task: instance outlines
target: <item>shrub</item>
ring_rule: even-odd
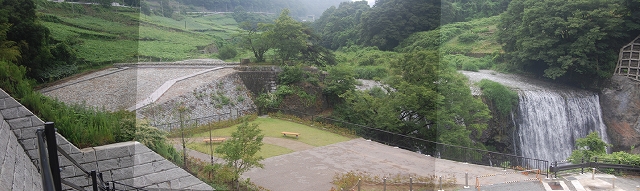
[[[299,65],[297,66],[284,66],[283,65],[282,70],[283,71],[278,74],[277,79],[278,83],[284,85],[288,85],[293,84],[299,82],[303,79],[304,73],[301,66]]]
[[[371,80],[377,77],[381,79],[386,77],[388,73],[386,67],[382,66],[363,66],[355,68],[356,78],[361,79],[366,79]]]
[[[489,100],[491,103],[497,110],[501,115],[505,116],[509,114],[514,106],[518,103],[519,98],[517,93],[509,89],[501,84],[500,83],[485,79],[484,79],[479,82],[479,86],[482,91],[482,96]]]
[[[226,45],[221,48],[218,53],[218,57],[223,60],[231,59],[232,58],[236,57],[238,53],[235,47],[231,45]]]
[[[479,66],[472,62],[466,62],[462,64],[462,70],[469,71],[477,71],[475,72],[479,71]]]
[[[476,41],[479,37],[479,35],[474,33],[468,32],[466,32],[458,36],[458,41],[462,43],[472,43]]]

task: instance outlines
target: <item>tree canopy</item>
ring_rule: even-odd
[[[394,71],[386,92],[376,88],[366,92],[351,90],[341,95],[345,100],[346,106],[339,107],[336,112],[338,116],[349,121],[401,134],[414,136],[434,141],[458,145],[483,147],[481,145],[472,143],[471,138],[472,132],[480,132],[486,128],[487,121],[491,118],[488,108],[480,99],[473,97],[466,83],[466,78],[452,67],[442,63],[436,51],[418,51],[404,54],[403,58],[390,64]]]
[[[440,19],[441,13],[441,0],[386,0],[384,1],[377,1],[372,10],[367,12],[362,15],[359,36],[362,43],[367,46],[376,46],[382,50],[390,50],[397,46],[404,38],[415,32],[431,30],[436,28],[442,24]]]
[[[0,0],[0,50],[4,51],[0,53],[1,59],[5,59],[27,67],[27,75],[32,78],[43,81],[45,80],[47,70],[58,65],[74,64],[76,58],[73,50],[64,42],[59,42],[51,38],[49,29],[39,23],[35,12],[36,6],[33,0]]]
[[[368,5],[366,1],[357,1],[355,2],[344,2],[339,5],[339,7],[332,6],[323,13],[322,16],[313,23],[314,30],[319,34],[321,38],[319,43],[324,47],[329,48],[334,50],[350,44],[356,44],[358,37],[358,30],[356,26],[358,26],[363,13],[371,9]]]
[[[544,77],[583,85],[596,79],[602,79],[610,76],[615,66],[619,48],[638,34],[639,29],[637,16],[638,8],[638,0],[616,0],[612,1],[596,0],[581,0],[575,1],[553,0],[540,1],[534,0],[513,0],[506,11],[502,16],[499,26],[498,41],[503,44],[503,48],[506,53],[507,61],[521,69]]]

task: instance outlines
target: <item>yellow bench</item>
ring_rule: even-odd
[[[283,136],[287,137],[285,136],[290,135],[295,135],[297,139],[298,137],[300,134],[301,133],[287,132],[280,132],[284,135]]]
[[[213,138],[209,139],[204,139],[203,141],[206,143],[214,143],[223,142],[227,139],[225,138]]]

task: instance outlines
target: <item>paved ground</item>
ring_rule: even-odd
[[[526,176],[519,173],[504,172],[500,168],[496,168],[456,162],[438,159],[409,151],[388,146],[378,143],[361,139],[354,140],[306,150],[269,158],[263,161],[264,169],[253,169],[243,175],[243,178],[250,178],[252,182],[271,190],[311,190],[326,191],[336,186],[331,183],[334,176],[338,173],[345,173],[351,171],[358,171],[373,175],[383,176],[408,175],[431,176],[455,176],[459,185],[464,184],[465,171],[469,173],[469,183],[472,187],[475,182],[471,177],[483,175],[510,173],[506,175],[485,177],[480,180],[486,184],[492,184],[510,181],[535,178],[535,175]]]

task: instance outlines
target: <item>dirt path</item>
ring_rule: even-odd
[[[287,148],[293,150],[294,152],[306,150],[311,149],[316,147],[295,140],[291,140],[283,138],[269,137],[263,137],[263,143],[270,144]],[[188,155],[203,161],[212,161],[217,163],[223,161],[216,157],[212,157],[211,155],[187,148],[187,153]],[[182,151],[182,146],[180,138],[172,138],[171,141],[175,149]],[[185,142],[190,143],[201,142],[203,138],[201,136],[197,138],[188,138]],[[228,136],[224,138],[229,138]]]

